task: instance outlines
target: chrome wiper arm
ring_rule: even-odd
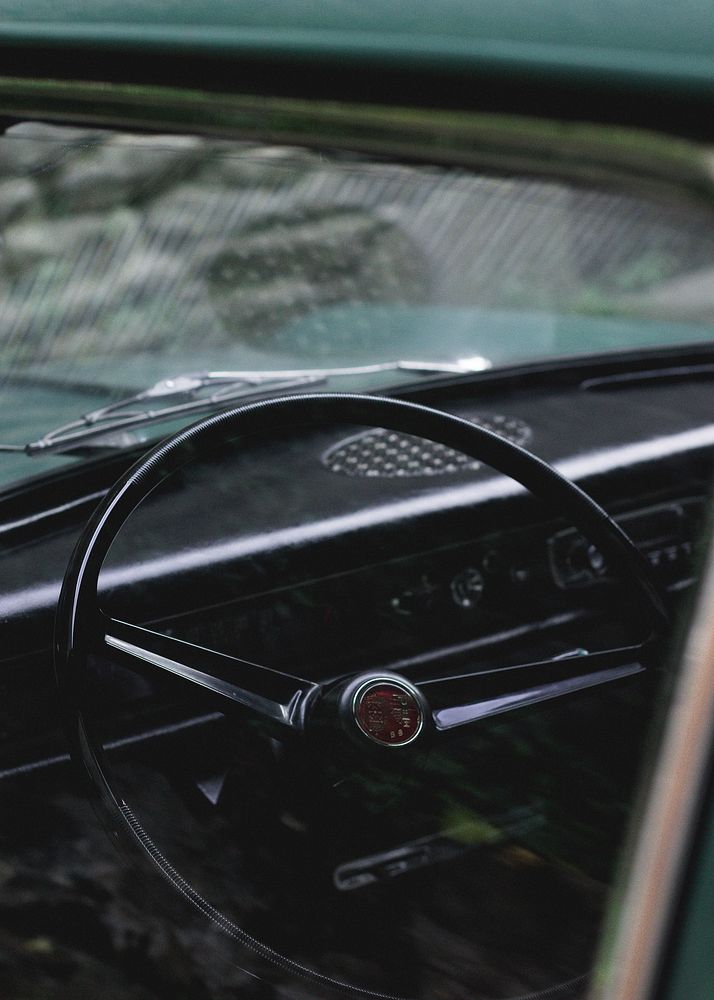
[[[434,362],[421,360],[399,360],[359,366],[325,367],[309,369],[283,369],[270,371],[264,370],[232,372],[232,371],[204,373],[204,377],[211,380],[226,380],[233,381],[240,378],[249,381],[281,380],[302,377],[326,378],[331,377],[370,374],[393,371],[413,371],[417,373],[447,373],[462,374],[487,370],[492,364],[480,355],[451,362],[441,361]]]
[[[92,440],[123,431],[177,418],[186,414],[199,413],[222,408],[239,399],[259,395],[279,383],[281,389],[295,388],[324,381],[313,377],[278,380],[265,379],[258,382],[242,378],[230,380],[226,377],[213,378],[213,372],[203,375],[182,375],[162,380],[146,390],[106,406],[90,411],[76,420],[49,431],[40,438],[21,447],[27,456],[68,451]],[[180,396],[190,397],[184,402],[136,408],[138,404]],[[200,396],[196,395],[200,390],[213,385],[222,386],[213,392]]]
[[[22,445],[0,445],[0,451],[21,451],[29,456],[70,451],[86,442],[122,431],[172,419],[194,412],[198,413],[222,408],[235,401],[271,393],[277,389],[284,390],[323,383],[333,377],[376,374],[391,371],[410,371],[424,373],[465,373],[485,370],[491,365],[484,358],[476,357],[451,362],[437,362],[404,360],[359,366],[289,370],[215,371],[182,374],[161,380],[146,389],[115,402],[88,412],[77,419],[52,430],[35,441]],[[183,403],[170,401],[183,398]]]

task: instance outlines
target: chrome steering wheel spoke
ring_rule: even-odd
[[[598,652],[577,654],[470,673],[438,677],[420,682],[419,687],[429,705],[434,727],[437,732],[444,732],[500,714],[528,706],[561,698],[597,686],[614,682],[645,671],[646,649],[639,644]]]
[[[300,733],[304,729],[307,705],[319,689],[318,685],[299,677],[139,626],[101,615],[101,644],[113,655],[120,654],[125,661],[149,666],[181,678],[227,700],[247,708],[264,720],[280,724]]]

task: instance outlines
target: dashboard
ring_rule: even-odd
[[[215,463],[196,464],[181,482],[172,480],[150,500],[135,523],[135,540],[120,540],[105,569],[102,586],[122,610],[132,608],[147,621],[158,619],[167,603],[175,612],[199,613],[190,586],[204,574],[214,577],[209,602],[217,605],[239,591],[241,598],[258,597],[267,565],[278,564],[283,591],[294,585],[318,587],[321,576],[356,574],[355,585],[370,575],[380,594],[379,602],[393,622],[434,605],[444,610],[482,613],[495,591],[507,586],[523,610],[533,601],[536,619],[544,580],[552,601],[561,591],[594,583],[600,573],[577,538],[554,523],[554,515],[511,481],[474,462],[445,461],[443,470],[427,465],[435,446],[412,439],[423,469],[386,472],[380,467],[380,439],[375,432],[325,428],[243,448],[217,471]],[[424,387],[402,395],[497,429],[555,466],[580,485],[623,523],[647,552],[654,571],[666,586],[675,590],[691,577],[692,548],[708,487],[714,431],[711,419],[711,375],[706,365],[685,358],[661,362],[649,372],[617,371],[595,376],[586,366],[512,379],[481,380],[473,390],[461,384]],[[52,618],[65,568],[82,523],[128,460],[120,454],[7,492],[2,499],[0,533],[5,554],[0,613],[6,636],[2,656],[7,664],[51,648]],[[364,459],[365,469],[352,474],[336,460],[348,448]],[[226,566],[239,567],[240,583],[224,584]],[[487,633],[488,624],[479,619],[477,629]]]
[[[211,697],[172,678],[101,663],[95,669],[106,689],[96,701],[120,785],[144,813],[144,826],[206,898],[234,913],[226,925],[288,958],[283,968],[254,947],[255,963],[268,962],[278,985],[299,967],[324,970],[304,988],[327,997],[345,981],[368,993],[457,997],[467,981],[512,996],[525,981],[533,992],[562,981],[582,990],[642,762],[642,744],[666,673],[666,658],[650,671],[533,709],[507,713],[419,761],[418,778],[409,764],[383,765],[316,744],[294,753],[278,733],[254,744],[249,723],[224,714]],[[239,440],[202,455],[163,482],[131,516],[110,551],[99,580],[100,605],[111,617],[320,683],[358,673],[399,674],[416,683],[433,676],[505,669],[516,664],[576,656],[638,640],[626,589],[593,543],[516,483],[475,461],[404,433],[325,426]],[[683,608],[696,577],[714,455],[713,366],[707,356],[680,351],[666,355],[562,365],[412,386],[401,395],[484,425],[550,462],[602,504],[641,548],[673,617]],[[0,786],[17,806],[18,788],[65,787],[68,757],[59,719],[52,661],[53,617],[65,566],[87,515],[130,460],[111,454],[6,494],[0,502],[0,541],[3,546]],[[46,864],[59,848],[49,834],[40,850]],[[467,943],[480,958],[465,960]]]

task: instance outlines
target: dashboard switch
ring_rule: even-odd
[[[484,581],[481,573],[477,568],[469,567],[458,574],[452,579],[450,587],[452,597],[455,604],[462,609],[471,609],[478,603],[482,596],[484,588]]]

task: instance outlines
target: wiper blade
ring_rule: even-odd
[[[92,442],[101,447],[121,448],[137,444],[137,439],[129,433],[132,429],[181,417],[187,414],[204,412],[225,407],[236,401],[268,395],[274,392],[320,384],[334,377],[368,375],[392,371],[410,371],[423,374],[442,373],[463,374],[482,371],[490,367],[490,362],[479,356],[450,362],[411,361],[406,360],[359,366],[287,370],[215,371],[182,374],[161,380],[144,390],[115,402],[93,410],[70,422],[48,432],[35,441],[22,445],[0,445],[0,451],[23,452],[29,456],[72,451]]]

